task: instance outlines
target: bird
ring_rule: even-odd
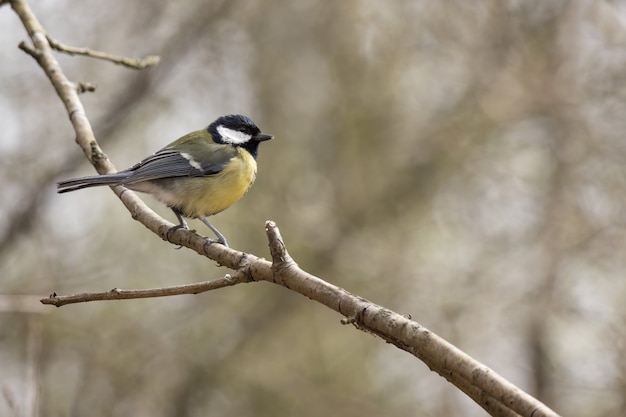
[[[170,208],[175,214],[179,222],[178,228],[189,229],[185,218],[193,218],[201,220],[216,236],[218,240],[207,238],[211,242],[228,246],[225,236],[205,218],[221,212],[240,199],[249,189],[256,179],[258,147],[260,143],[272,139],[273,135],[263,133],[249,117],[237,114],[220,116],[204,129],[194,131],[183,136],[129,168],[116,173],[75,178],[57,182],[57,193],[64,193],[96,186],[124,186],[132,190],[150,194]]]

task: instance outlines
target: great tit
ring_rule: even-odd
[[[58,194],[95,186],[116,186],[121,185],[136,191],[149,193],[172,209],[180,223],[178,227],[189,228],[183,217],[199,219],[216,234],[218,240],[208,240],[228,246],[226,238],[205,217],[224,211],[241,198],[248,190],[255,180],[257,169],[256,159],[260,142],[272,139],[272,135],[262,133],[251,119],[242,115],[227,115],[217,119],[205,129],[196,131],[183,136],[130,168],[118,173],[77,178],[62,181],[57,184]]]

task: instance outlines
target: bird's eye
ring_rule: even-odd
[[[238,130],[243,133],[247,134],[248,135],[254,135],[257,133],[259,133],[253,127],[249,126],[241,126]]]

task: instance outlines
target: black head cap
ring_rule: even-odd
[[[273,138],[273,135],[263,134],[252,120],[246,116],[242,115],[227,115],[219,118],[209,125],[208,130],[212,137],[215,143],[228,144],[242,147],[250,152],[255,159],[258,152],[258,146],[259,142],[268,140]]]

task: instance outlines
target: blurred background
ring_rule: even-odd
[[[260,146],[258,182],[241,202],[211,220],[237,249],[269,258],[263,221],[276,220],[291,254],[303,269],[417,321],[568,417],[626,415],[626,168],[626,1],[396,1],[257,1],[253,0],[154,2],[153,1],[32,1],[33,9],[51,36],[65,43],[132,57],[159,54],[161,65],[138,72],[93,59],[57,55],[69,79],[96,83],[98,92],[81,96],[100,144],[119,170],[127,167],[180,136],[228,113],[245,113],[276,139]],[[485,412],[415,358],[368,335],[341,325],[339,315],[294,293],[266,283],[243,285],[199,295],[54,307],[39,306],[38,297],[122,288],[144,288],[203,281],[230,272],[186,249],[176,250],[137,223],[106,187],[57,196],[56,180],[94,173],[77,146],[65,110],[39,66],[16,46],[28,36],[7,5],[0,9],[0,299],[0,415],[91,416],[406,416],[484,416]],[[171,221],[176,219],[166,208],[146,196],[147,203]],[[197,231],[210,234],[200,222],[192,222]]]

